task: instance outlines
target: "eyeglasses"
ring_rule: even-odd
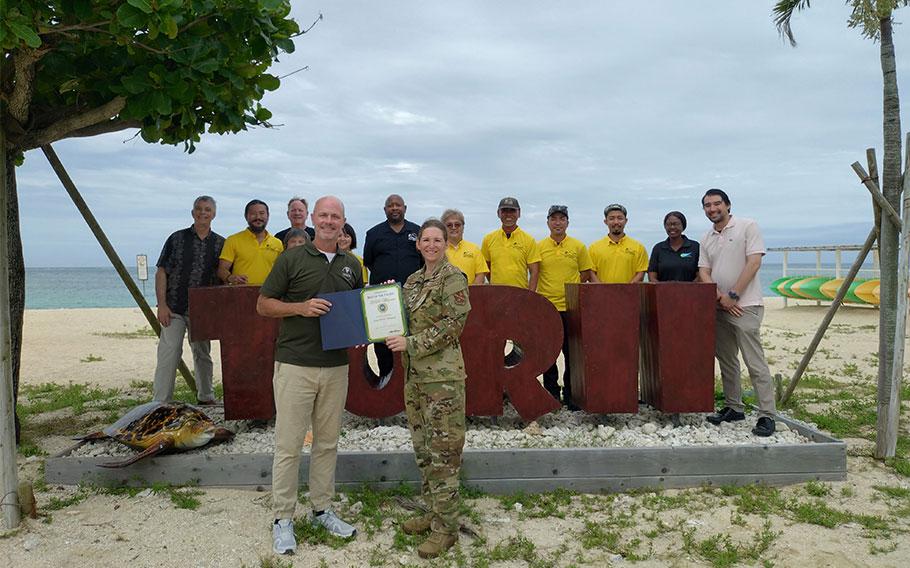
[[[458,228],[463,226],[463,223],[457,222],[448,222],[450,223],[445,223],[446,228]]]

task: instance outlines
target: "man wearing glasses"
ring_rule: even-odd
[[[489,271],[480,248],[475,243],[463,240],[465,218],[461,211],[454,209],[448,209],[442,213],[441,219],[447,230],[448,243],[446,253],[448,260],[465,274],[469,284],[476,285],[483,284],[486,275]]]

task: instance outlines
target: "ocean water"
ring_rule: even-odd
[[[94,267],[90,268],[26,268],[26,309],[135,307],[136,303],[115,271],[112,267]],[[834,276],[835,268],[834,263],[823,263],[821,271],[817,271],[814,263],[789,263],[788,274],[793,276],[806,275]],[[765,295],[772,295],[767,287],[782,274],[782,263],[764,262],[759,275]],[[154,287],[154,267],[149,267],[149,280],[145,282],[138,281],[136,267],[128,267],[129,272],[151,306],[156,306]],[[860,273],[858,277],[867,278],[877,277],[877,273],[872,271],[869,262]],[[845,275],[849,268],[849,264],[843,264],[841,274]]]
[[[26,268],[26,309],[89,308],[137,307],[135,301],[113,267],[74,268]],[[154,288],[154,267],[149,266],[150,279],[144,283],[138,280],[136,267],[127,267],[139,289],[152,307],[157,304]]]

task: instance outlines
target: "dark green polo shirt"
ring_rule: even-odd
[[[319,293],[345,291],[363,287],[361,264],[353,254],[338,251],[330,264],[326,255],[310,243],[286,251],[279,255],[270,273],[261,287],[260,294],[287,302],[303,302],[312,298]],[[348,364],[347,350],[343,349],[323,351],[318,317],[291,316],[282,318],[276,349],[276,361],[300,366],[317,367],[332,367]]]

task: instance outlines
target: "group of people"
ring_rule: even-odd
[[[686,216],[674,210],[663,218],[668,238],[654,245],[650,258],[640,242],[624,234],[629,212],[619,203],[603,209],[608,235],[588,246],[567,234],[570,213],[565,205],[552,205],[547,212],[548,237],[537,241],[517,225],[522,209],[514,196],[501,199],[496,211],[502,226],[486,235],[480,246],[464,240],[465,215],[453,208],[419,226],[405,218],[407,207],[400,195],[390,195],[383,204],[386,220],[367,231],[362,259],[354,254],[356,235],[346,220],[344,205],[337,197],[326,196],[316,200],[311,217],[306,199],[291,198],[287,214],[291,227],[272,236],[266,230],[269,212],[264,201],[250,200],[245,209],[247,228],[225,239],[210,229],[217,208],[213,198],[203,195],[193,202],[193,226],[173,233],[163,246],[156,275],[158,315],[162,328],[154,386],[155,400],[170,400],[185,333],[188,327],[188,289],[217,283],[259,285],[258,314],[281,319],[273,380],[276,407],[275,452],[272,472],[274,513],[273,550],[281,555],[296,550],[292,519],[296,508],[300,454],[308,428],[313,428],[309,481],[312,522],[343,538],[352,537],[357,531],[331,510],[338,439],[347,390],[348,360],[346,349],[323,351],[318,318],[333,307],[317,295],[392,281],[402,283],[408,315],[408,336],[393,336],[374,346],[381,377],[392,373],[393,353],[400,352],[405,370],[405,404],[428,512],[403,523],[405,533],[430,535],[417,549],[422,558],[440,555],[457,542],[459,473],[465,437],[465,373],[459,338],[470,310],[469,285],[494,284],[517,286],[542,294],[559,310],[567,339],[565,283],[630,283],[648,281],[699,281],[717,284],[716,355],[720,365],[725,399],[724,408],[706,418],[713,424],[745,420],[738,355],[746,362],[758,400],[758,420],[752,433],[765,437],[775,433],[773,385],[759,337],[763,310],[758,273],[765,250],[756,221],[732,215],[730,197],[720,189],[709,189],[702,198],[702,210],[714,226],[697,242],[685,237]],[[213,404],[212,365],[208,342],[192,342],[198,404]],[[568,343],[565,339],[562,390],[555,362],[544,374],[544,387],[573,410]]]

